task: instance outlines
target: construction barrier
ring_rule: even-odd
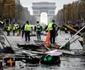
[[[50,45],[50,31],[48,31],[45,42],[45,46],[49,47]]]

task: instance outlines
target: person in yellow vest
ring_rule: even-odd
[[[51,44],[55,44],[55,39],[56,35],[55,30],[56,26],[55,28],[55,20],[51,20],[53,21],[47,25],[45,29],[48,31],[50,31],[50,40]]]
[[[15,35],[16,30],[16,26],[14,24],[12,29],[13,31],[13,35]]]
[[[66,34],[67,32],[68,34],[67,28],[64,29]]]
[[[21,29],[21,25],[19,25],[17,31],[17,36],[20,36],[22,28]]]
[[[16,26],[16,31],[18,31],[18,26]]]
[[[7,36],[11,36],[10,35],[11,28],[9,24],[6,28],[7,32]]]
[[[24,28],[25,34],[25,41],[28,41],[26,40],[30,41],[30,37],[31,25],[29,24],[29,20],[28,22],[27,20]]]

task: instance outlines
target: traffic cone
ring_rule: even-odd
[[[49,47],[50,45],[50,31],[48,31],[45,42],[45,46]]]

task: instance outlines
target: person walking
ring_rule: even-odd
[[[25,33],[24,29],[25,27],[25,23],[22,27],[22,39]]]
[[[6,28],[7,32],[7,36],[11,36],[10,35],[11,28],[9,24]]]
[[[20,36],[21,34],[21,32],[22,28],[20,24],[18,28],[18,32],[17,36]]]
[[[66,27],[64,31],[66,32],[64,33],[68,33],[68,32]]]
[[[12,29],[13,31],[13,35],[15,35],[16,30],[16,26],[14,24]]]
[[[39,22],[38,20],[37,23],[34,29],[34,31],[36,31],[37,40],[41,40],[41,35],[42,27]]]
[[[48,26],[46,28],[47,31],[50,31],[50,42],[53,44],[55,44],[55,35],[56,37],[55,28],[56,24],[55,26],[55,21],[53,19],[52,22],[48,24]]]
[[[24,26],[25,36],[25,41],[28,41],[26,40],[30,41],[30,36],[31,26],[29,22],[30,21],[26,21],[25,28]]]

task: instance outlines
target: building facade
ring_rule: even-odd
[[[40,15],[42,12],[46,12],[47,14],[48,19],[48,23],[52,20],[55,15],[55,10],[56,8],[55,3],[43,2],[39,2],[37,3],[32,3],[33,7],[32,5],[33,13],[34,17],[35,16],[37,21],[40,21]]]

